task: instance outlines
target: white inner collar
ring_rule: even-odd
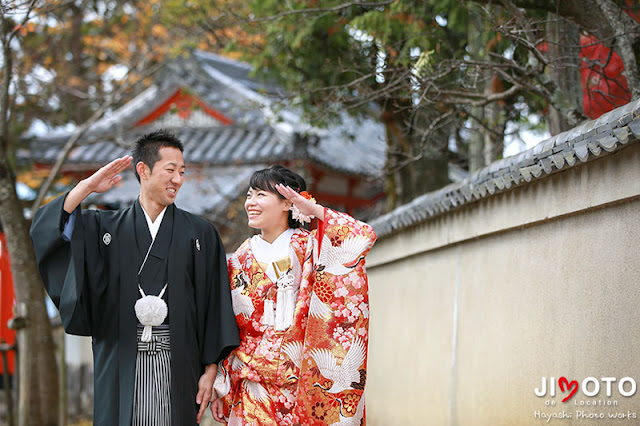
[[[268,264],[266,272],[270,279],[275,282],[276,277],[276,273],[273,267],[272,263],[286,256],[289,256],[289,247],[292,235],[296,231],[292,228],[288,228],[271,243],[268,242],[259,235],[255,235],[250,239],[252,253],[259,262]]]
[[[166,205],[163,210],[157,216],[155,221],[153,222],[141,203],[141,207],[144,213],[149,229],[152,238],[152,242],[154,241],[157,234],[167,207]]]

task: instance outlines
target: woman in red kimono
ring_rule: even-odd
[[[274,166],[253,173],[245,204],[250,227],[262,230],[260,234],[246,240],[228,261],[234,313],[240,330],[241,345],[220,364],[215,389],[218,399],[211,405],[214,419],[232,425],[364,425],[364,389],[366,378],[369,309],[368,304],[368,287],[364,258],[375,241],[376,235],[370,226],[347,215],[322,207],[305,191],[306,185],[301,176],[281,166]],[[310,232],[299,226],[314,217],[318,218],[318,229]]]

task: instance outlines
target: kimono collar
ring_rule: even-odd
[[[161,212],[157,216],[155,221],[152,221],[149,215],[141,204],[140,205],[146,219],[149,230],[151,235],[152,241],[154,241],[160,227],[162,220],[167,209],[166,205]]]
[[[273,243],[270,243],[265,240],[259,235],[253,236],[250,241],[251,249],[256,260],[265,263],[270,263],[281,258],[289,255],[289,246],[291,238],[294,233],[294,229],[288,228],[273,241]]]

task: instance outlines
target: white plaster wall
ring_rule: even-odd
[[[612,396],[607,398],[603,387],[597,397],[589,398],[581,390],[565,404],[560,401],[568,394],[557,391],[556,397],[536,397],[534,389],[541,386],[541,377],[562,377],[581,381],[588,377],[631,377],[640,383],[640,312],[640,264],[637,257],[640,252],[640,147],[636,144],[620,151],[497,196],[489,198],[378,241],[368,257],[371,311],[367,398],[367,423],[373,425],[519,425],[546,423],[543,414],[572,414],[571,419],[552,419],[552,424],[640,424],[640,391],[628,398],[620,395],[615,384]],[[578,410],[588,414],[633,413],[637,419],[613,420],[575,419]],[[573,405],[601,400],[606,403],[617,402],[617,407]],[[547,400],[556,402],[557,406],[545,406]]]

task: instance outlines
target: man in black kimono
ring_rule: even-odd
[[[132,157],[126,156],[109,163],[69,192],[41,208],[34,217],[31,234],[44,286],[59,310],[66,332],[77,335],[92,336],[95,375],[94,424],[107,426],[149,424],[192,425],[199,421],[210,401],[217,363],[240,343],[229,290],[224,248],[213,225],[201,218],[175,207],[174,201],[182,184],[185,169],[182,143],[170,133],[159,131],[142,136],[137,142],[133,153],[136,173],[141,185],[139,198],[131,207],[117,211],[81,210],[80,204],[89,194],[107,191],[122,178],[118,175],[132,163]],[[150,296],[159,296],[168,306],[168,314],[160,326],[154,322],[150,342],[141,341],[142,319],[133,307],[143,293]],[[166,368],[145,369],[144,360],[155,360],[159,353],[167,357]]]

